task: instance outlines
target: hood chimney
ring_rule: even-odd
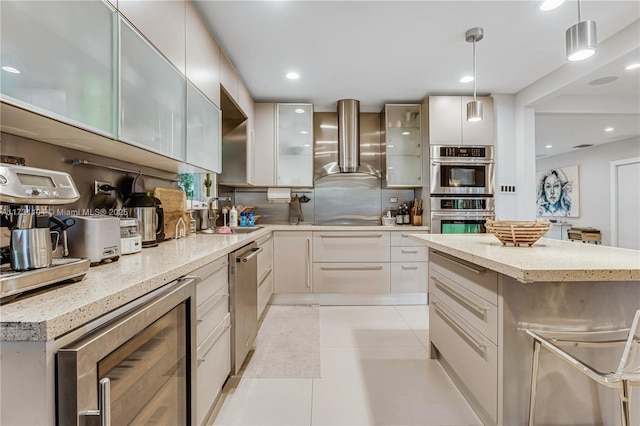
[[[360,165],[360,146],[359,142],[360,130],[360,101],[352,99],[343,99],[338,101],[338,166],[341,173],[357,173]]]

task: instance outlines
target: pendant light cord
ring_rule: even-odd
[[[474,38],[473,45],[473,68],[474,86],[473,91],[474,101],[476,101],[476,42]]]
[[[578,22],[581,22],[581,0],[578,0]]]

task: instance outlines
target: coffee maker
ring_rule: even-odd
[[[61,239],[64,246],[63,252],[67,252],[66,241],[66,226],[61,226],[60,220],[52,216],[52,206],[67,204],[78,200],[80,196],[70,175],[63,172],[28,167],[18,164],[0,163],[0,192],[2,236],[1,246],[2,260],[2,268],[0,278],[0,297],[72,278],[83,277],[89,264],[83,259],[65,259],[61,261],[53,258],[53,253]],[[50,221],[60,226],[60,231],[50,231]],[[62,268],[52,272],[50,268]]]

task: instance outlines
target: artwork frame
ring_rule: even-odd
[[[579,165],[572,165],[570,166],[558,167],[550,168],[536,172],[536,199],[537,217],[580,217],[580,194]]]

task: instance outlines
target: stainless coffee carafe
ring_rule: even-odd
[[[145,193],[134,193],[124,202],[124,207],[126,208],[128,217],[133,217],[138,219],[140,223],[140,233],[142,241],[142,247],[151,247],[155,246],[164,239],[164,214],[160,202],[157,198],[150,196]]]
[[[10,254],[11,268],[16,271],[22,271],[52,266],[53,253],[58,244],[59,234],[57,231],[50,231],[50,228],[15,229],[11,231]],[[52,242],[51,234],[56,234],[56,238],[55,243]]]

